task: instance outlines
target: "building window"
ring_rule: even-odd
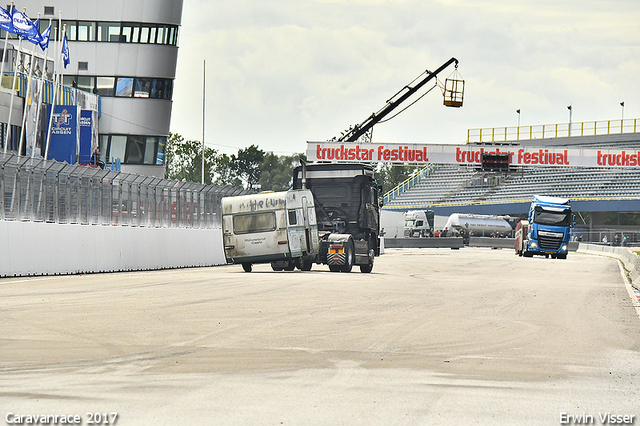
[[[158,26],[157,31],[157,43],[160,44],[167,44],[166,42],[167,32],[167,28],[164,26]]]
[[[109,135],[100,135],[99,138],[99,146],[100,160],[105,163],[109,162],[108,159],[107,154],[107,150],[109,142]]]
[[[127,144],[127,136],[119,136],[113,135],[111,137],[108,152],[108,156],[109,162],[119,159],[122,161],[125,159],[125,152]]]
[[[112,22],[98,22],[97,27],[97,41],[116,42],[121,41],[120,36],[120,24]]]
[[[78,70],[81,71],[87,71],[88,69],[88,62],[84,61],[79,61],[78,64]]]
[[[79,76],[77,78],[77,88],[79,89],[87,92],[92,93],[95,86],[95,77]]]
[[[128,136],[122,135],[100,135],[100,158],[107,163],[114,162],[118,159],[124,164],[164,165],[166,142],[167,138],[155,136],[133,135]]]
[[[87,41],[91,42],[95,41],[96,26],[96,22],[82,22],[82,21],[78,23],[77,37],[77,41]]]
[[[70,86],[82,88],[92,93],[95,88],[100,96],[107,97],[115,96],[118,97],[129,97],[172,100],[173,81],[169,79],[155,78],[145,78],[123,77],[99,76],[73,75],[68,75],[63,76],[63,84]],[[84,62],[78,62],[79,70],[83,70],[88,68],[88,63]],[[85,79],[91,77],[91,82]],[[95,83],[95,86],[88,86]]]
[[[115,77],[97,77],[96,82],[97,94],[100,96],[107,96],[112,97],[115,93],[114,87],[115,81]]]
[[[77,39],[77,22],[75,21],[62,21],[64,31],[65,27],[66,24],[66,32],[68,40],[69,41],[76,41]]]
[[[139,29],[140,25],[135,23],[122,23],[122,34],[124,42],[130,42],[137,43],[139,40]]]
[[[130,77],[121,77],[117,79],[116,88],[116,92],[115,97],[131,97],[133,90],[133,84],[134,78]]]
[[[52,6],[44,6],[44,15],[48,16],[53,15],[54,15],[54,7]],[[9,10],[8,8],[7,10]]]
[[[158,144],[158,137],[147,137],[146,140],[144,156],[144,164],[148,165],[152,165],[156,163],[156,151]]]
[[[156,165],[164,165],[165,161],[165,154],[166,142],[167,138],[165,137],[161,137],[159,138],[158,139],[158,143],[156,161]]]
[[[145,142],[145,138],[140,136],[129,136],[127,139],[127,143],[124,164],[142,164],[144,158]]]
[[[67,37],[69,41],[139,43],[145,43],[177,46],[178,26],[162,24],[155,25],[146,23],[139,23],[131,22],[125,23],[66,20],[61,22],[66,26]],[[47,28],[49,24],[48,20],[40,20],[39,29],[41,33]],[[58,20],[52,20],[52,41],[55,36]],[[6,34],[5,30],[0,30],[0,38],[4,38]],[[10,33],[9,39],[17,39],[17,35]],[[37,20],[33,17],[33,21]]]
[[[136,77],[135,82],[134,97],[139,98],[143,98],[156,97],[151,95],[152,93],[153,79],[137,78]]]

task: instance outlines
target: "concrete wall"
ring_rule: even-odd
[[[640,250],[639,248],[614,247],[610,246],[584,243],[579,243],[578,252],[583,252],[593,254],[598,254],[616,258],[624,264],[628,279],[633,287],[640,290],[640,256],[639,256],[631,250]]]
[[[0,221],[0,277],[13,276],[64,274],[144,270],[184,267],[209,266],[225,264],[221,229],[153,228],[145,228],[114,226],[54,224],[34,222]]]

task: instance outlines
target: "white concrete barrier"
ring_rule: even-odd
[[[631,285],[637,289],[640,289],[640,257],[634,252],[632,248],[624,247],[614,247],[605,245],[582,243],[579,244],[578,252],[583,252],[595,254],[600,254],[619,259],[623,263],[628,275]]]
[[[0,277],[126,271],[221,265],[226,263],[224,255],[221,229],[159,228],[113,226],[53,224],[36,222],[0,221]]]

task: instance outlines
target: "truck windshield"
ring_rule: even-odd
[[[571,216],[571,211],[567,210],[560,212],[545,210],[539,206],[535,208],[534,222],[542,225],[559,226],[570,226]]]
[[[404,227],[409,228],[413,227],[415,223],[415,221],[413,220],[406,220],[405,223]]]

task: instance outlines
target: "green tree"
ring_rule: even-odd
[[[231,157],[223,153],[216,157],[214,171],[215,175],[214,184],[221,186],[230,186],[238,188],[242,188],[243,187],[241,179],[237,175],[236,165],[233,162]]]
[[[389,163],[379,164],[376,174],[377,183],[382,185],[384,193],[388,192],[407,179],[413,174],[420,170],[421,167],[417,166],[396,165]]]
[[[261,150],[255,145],[252,145],[244,149],[239,149],[237,156],[232,154],[231,159],[232,166],[235,168],[236,177],[240,178],[246,185],[246,188],[251,188],[251,186],[258,183],[262,169],[261,166],[265,156],[265,152]]]
[[[202,176],[202,146],[201,142],[193,140],[185,140],[181,135],[170,133],[166,149],[166,157],[165,178],[170,179],[183,180],[193,182],[201,182]],[[211,184],[213,176],[213,167],[216,162],[216,150],[205,146],[205,184]]]
[[[276,155],[272,152],[267,152],[261,165],[261,174],[258,182],[261,186],[261,190],[266,191],[283,191],[287,190],[292,186],[293,176],[293,169],[300,164],[300,159],[306,160],[305,154],[295,154],[291,156],[280,156]]]

